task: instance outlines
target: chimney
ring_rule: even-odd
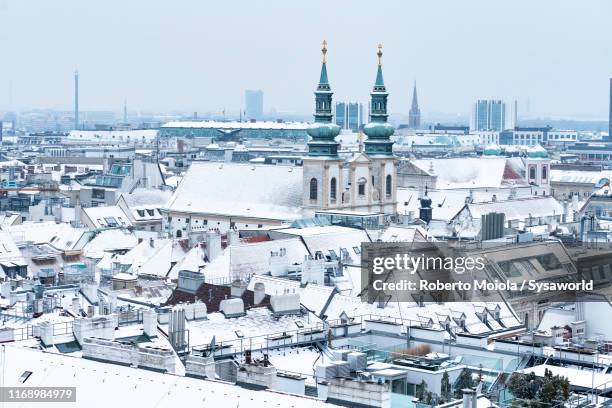
[[[427,224],[431,221],[433,216],[432,211],[432,200],[427,196],[428,192],[426,188],[423,196],[419,198],[420,205],[419,212],[419,218]]]
[[[206,247],[206,253],[210,263],[221,253],[221,233],[217,230],[208,230],[205,237]]]
[[[497,196],[498,195],[494,194],[492,196],[492,202],[497,202]]]
[[[462,408],[477,408],[477,398],[476,391],[471,389],[464,389],[462,390],[463,396],[463,401]]]
[[[263,282],[256,282],[254,286],[254,301],[255,305],[258,305],[264,300],[265,296],[265,286]]]
[[[517,196],[517,191],[516,187],[511,187],[509,197],[511,199],[515,199]]]
[[[240,279],[236,279],[231,285],[231,292],[230,290],[231,297],[235,298],[239,298],[243,295],[247,288],[247,284],[241,280]]]

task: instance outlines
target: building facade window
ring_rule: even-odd
[[[365,178],[361,178],[358,182],[358,195],[360,196],[364,196],[365,194],[365,188],[366,182],[367,182]]]
[[[534,180],[536,177],[536,170],[535,166],[531,166],[529,169],[529,178],[530,180]]]
[[[392,196],[392,177],[391,175],[387,175],[386,178],[386,184],[385,189],[387,198]]]
[[[316,178],[312,178],[310,181],[309,196],[310,200],[317,200],[317,197],[318,183]]]
[[[337,197],[337,182],[335,177],[333,177],[330,182],[330,197],[332,201],[335,201]]]

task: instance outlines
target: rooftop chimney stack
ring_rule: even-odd
[[[463,396],[463,401],[462,408],[477,408],[477,398],[476,391],[471,389],[464,389],[462,390]]]

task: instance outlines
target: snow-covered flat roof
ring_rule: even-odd
[[[241,345],[240,332],[245,338],[254,337],[243,345],[254,349],[267,346],[266,336],[285,332],[295,337],[298,330],[322,326],[321,320],[311,314],[305,315],[284,315],[277,318],[267,307],[257,307],[247,311],[245,316],[227,319],[222,313],[211,313],[207,315],[207,319],[187,322],[186,329],[189,329],[190,342],[191,346],[202,345],[208,345],[215,336],[217,345],[221,342],[229,342],[239,349]]]
[[[590,184],[600,187],[604,183],[610,180],[612,172],[608,171],[585,171],[571,170],[551,169],[550,174],[550,181],[556,183]]]
[[[160,126],[163,128],[191,128],[214,129],[254,129],[305,130],[308,128],[309,124],[306,122],[283,122],[261,121],[251,122],[225,121],[172,121]]]
[[[224,382],[198,379],[111,364],[19,347],[7,346],[1,351],[3,364],[3,387],[76,387],[76,402],[65,404],[71,407],[129,407],[133,406],[152,407],[210,406],[215,407],[259,407],[272,406],[302,408],[310,408],[330,405],[312,398],[264,390],[257,391],[243,388]],[[24,384],[19,381],[25,370],[32,373]]]
[[[593,387],[598,390],[604,391],[612,389],[612,374],[596,372],[586,369],[581,369],[573,367],[563,367],[544,364],[524,369],[519,371],[526,374],[533,373],[537,376],[543,377],[546,369],[557,375],[567,378],[572,386],[591,389]]]

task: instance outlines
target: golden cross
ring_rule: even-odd
[[[323,40],[322,47],[322,62],[325,63],[326,63],[327,44],[327,41],[325,40]]]

